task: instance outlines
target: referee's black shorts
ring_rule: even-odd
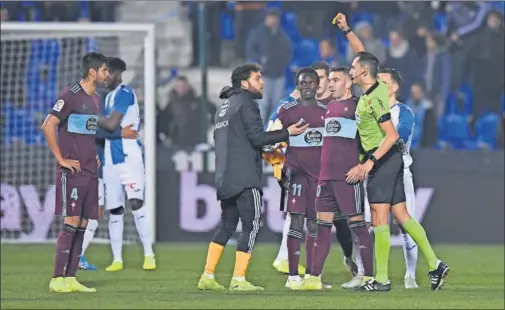
[[[395,145],[391,149],[391,150],[378,161],[368,175],[367,184],[367,194],[369,204],[388,204],[393,205],[407,201],[406,200],[403,179],[404,166],[401,148]]]

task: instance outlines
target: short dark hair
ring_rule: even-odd
[[[395,69],[391,68],[381,68],[379,72],[379,73],[388,74],[390,75],[392,80],[399,86],[401,86],[403,81],[403,80],[399,71]]]
[[[82,77],[87,79],[89,72],[90,68],[98,71],[100,67],[105,64],[106,65],[108,65],[107,57],[102,54],[96,52],[92,52],[84,55],[81,62],[82,66]]]
[[[246,80],[250,78],[252,72],[259,72],[261,71],[261,67],[259,65],[255,64],[245,64],[237,67],[232,71],[231,79],[232,87],[237,88],[241,88],[241,82]]]
[[[309,67],[304,67],[297,71],[295,81],[295,85],[298,85],[298,80],[301,75],[304,74],[312,75],[316,80],[316,82],[318,85],[320,80],[316,71],[313,69]]]
[[[312,64],[310,67],[311,68],[314,70],[324,70],[326,75],[327,76],[328,76],[330,71],[330,67],[328,63],[324,61],[317,61],[313,63]]]
[[[379,62],[377,58],[373,54],[366,52],[358,52],[356,57],[358,57],[358,61],[360,65],[367,68],[372,76],[376,77],[379,71]]]
[[[349,74],[350,69],[347,67],[334,67],[330,69],[330,72],[343,72],[341,73]]]
[[[127,70],[127,66],[126,64],[121,58],[117,57],[108,57],[107,61],[108,61],[109,72],[114,72],[118,71],[123,72]]]

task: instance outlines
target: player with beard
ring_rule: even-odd
[[[98,219],[98,167],[100,163],[97,154],[95,139],[96,130],[99,123],[98,110],[99,99],[96,93],[96,88],[107,80],[109,75],[107,59],[104,55],[97,53],[89,53],[82,58],[82,79],[64,91],[57,99],[54,106],[41,127],[49,148],[52,152],[57,162],[57,177],[55,205],[55,214],[64,216],[63,227],[58,236],[56,244],[56,253],[53,276],[48,288],[52,292],[64,293],[73,292],[96,292],[96,289],[87,287],[76,281],[76,273],[82,248],[84,235],[89,219]]]
[[[264,289],[247,281],[245,277],[256,238],[259,232],[261,218],[263,177],[262,148],[266,145],[271,145],[288,140],[289,136],[301,134],[309,125],[298,122],[284,129],[269,132],[265,131],[256,99],[262,99],[264,82],[261,76],[261,68],[253,64],[247,64],[238,67],[233,70],[231,78],[232,87],[223,87],[220,96],[223,102],[216,112],[214,130],[214,135],[216,154],[216,171],[215,175],[217,198],[221,203],[222,212],[220,225],[209,246],[204,272],[198,283],[198,288],[202,290],[221,290],[225,288],[215,280],[214,273],[228,240],[235,233],[239,219],[242,224],[242,231],[237,243],[235,266],[232,279],[229,286],[229,291],[255,291]]]
[[[348,270],[355,277],[358,273],[358,269],[356,263],[352,260],[353,248],[353,244],[351,231],[346,217],[336,214],[333,223],[336,229],[336,236],[338,241],[341,246],[344,256],[344,264]],[[310,67],[316,71],[320,79],[319,86],[316,96],[317,100],[325,105],[334,100],[333,94],[329,87],[330,81],[329,77],[330,73],[330,66],[324,61],[316,61]],[[309,240],[310,236],[308,234],[306,242],[314,242],[314,240]],[[307,274],[310,274],[310,266],[307,266]]]
[[[284,105],[279,112],[279,122],[285,126],[298,123],[305,123],[311,125],[303,135],[290,138],[286,153],[285,171],[288,183],[287,211],[290,215],[291,221],[287,242],[289,267],[289,276],[285,286],[294,290],[299,289],[303,282],[298,271],[301,241],[303,236],[304,223],[313,241],[316,235],[315,200],[317,185],[317,178],[319,171],[319,161],[313,159],[320,158],[321,145],[323,134],[323,117],[326,111],[325,106],[316,100],[316,93],[319,86],[319,79],[316,71],[310,68],[303,68],[296,74],[296,86],[300,93],[300,99],[295,102]],[[306,242],[306,256],[307,265],[311,266],[313,243]]]
[[[311,275],[305,279],[301,289],[308,290],[318,290],[323,288],[320,275],[331,246],[331,229],[333,225],[335,214],[345,217],[349,222],[349,226],[354,233],[364,265],[364,275],[369,277],[373,276],[373,258],[372,241],[365,224],[363,216],[363,196],[362,184],[358,182],[350,184],[346,182],[346,173],[359,162],[359,139],[354,115],[357,101],[352,95],[351,90],[352,82],[348,74],[348,68],[331,69],[329,77],[332,95],[335,100],[327,104],[327,112],[324,119],[325,123],[325,133],[321,155],[321,163],[316,202],[317,220],[317,238],[315,243],[319,246],[314,247]],[[358,287],[363,279],[357,275],[352,281],[343,285],[345,287]]]

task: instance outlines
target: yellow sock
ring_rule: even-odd
[[[214,274],[215,272],[216,267],[220,260],[224,249],[224,246],[211,242],[209,245],[205,268],[205,273],[210,274]]]
[[[236,256],[235,267],[233,276],[236,277],[245,277],[245,276],[251,256],[251,255],[252,254],[239,251],[236,251]]]

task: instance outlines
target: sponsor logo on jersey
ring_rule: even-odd
[[[323,135],[320,131],[313,129],[309,129],[305,134],[304,139],[306,143],[310,145],[313,144],[317,144],[321,142],[323,137]]]
[[[86,122],[86,129],[89,131],[96,131],[97,127],[98,117],[94,116],[91,116]]]
[[[60,99],[58,100],[57,100],[53,108],[53,110],[57,112],[61,112],[62,109],[65,103],[64,100]]]
[[[221,128],[228,127],[229,123],[229,121],[227,120],[223,121],[222,121],[215,124],[215,129],[219,129]]]
[[[336,120],[334,119],[329,121],[328,121],[325,129],[328,134],[335,134],[339,132],[342,128],[341,124]]]

